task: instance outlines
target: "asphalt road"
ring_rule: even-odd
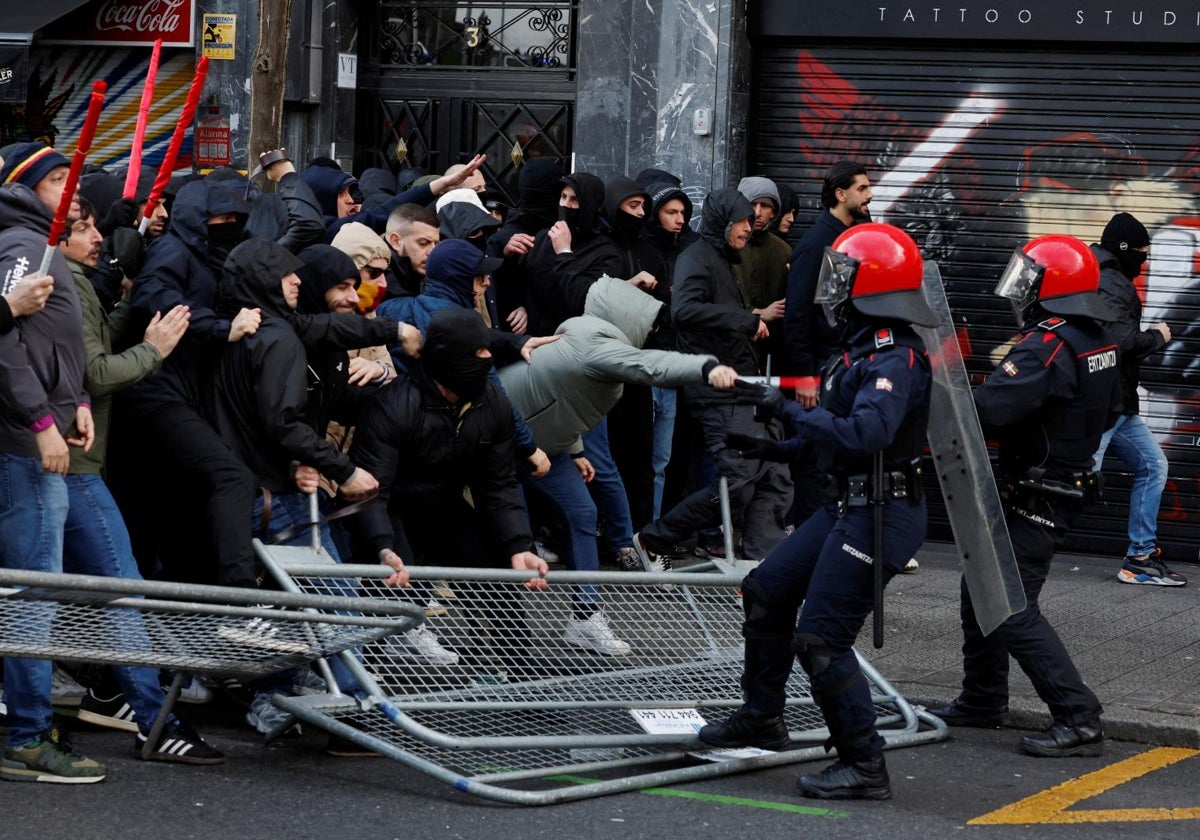
[[[0,784],[4,838],[147,838],[404,838],[442,838],[591,840],[597,838],[817,837],[931,840],[967,832],[1000,838],[1061,837],[1114,838],[1137,832],[1144,838],[1195,837],[1200,825],[1200,788],[1195,783],[1200,754],[1190,750],[1168,752],[1137,744],[1111,742],[1103,758],[1056,760],[1025,758],[1014,749],[1021,732],[961,730],[948,742],[888,752],[894,798],[886,802],[821,803],[796,797],[791,788],[797,772],[820,768],[817,763],[541,808],[518,808],[474,799],[384,758],[333,758],[322,753],[323,735],[314,732],[266,749],[246,730],[204,712],[200,723],[212,742],[229,753],[229,762],[218,768],[197,768],[138,762],[128,756],[131,736],[111,731],[78,731],[75,739],[83,752],[109,765],[109,778],[101,785],[77,786]],[[1059,792],[996,815],[999,810],[1065,782]],[[1085,820],[1084,824],[1050,825],[1049,820]],[[999,824],[971,824],[982,818]]]

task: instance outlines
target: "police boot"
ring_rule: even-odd
[[[883,754],[848,761],[841,758],[816,775],[802,774],[796,782],[797,793],[805,797],[821,799],[865,799],[882,800],[891,798],[890,781]]]
[[[1025,754],[1040,757],[1099,756],[1103,754],[1104,739],[1100,720],[1095,720],[1087,723],[1075,725],[1063,723],[1055,723],[1039,736],[1024,736],[1020,742],[1020,751]]]
[[[995,706],[980,706],[969,703],[960,697],[943,706],[928,709],[929,713],[941,719],[950,726],[984,728],[1001,728],[1009,724],[1010,716],[1007,704]]]
[[[791,671],[793,657],[790,639],[785,637],[780,639],[747,639],[745,645],[745,663],[742,678],[743,691],[746,702],[723,722],[702,727],[698,734],[699,740],[708,745],[721,748],[755,747],[775,751],[789,749],[790,737],[783,715],[786,699],[786,684]]]

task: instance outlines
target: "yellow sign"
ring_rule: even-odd
[[[1155,807],[1122,809],[1070,810],[1078,803],[1158,769],[1200,755],[1197,750],[1177,748],[1156,748],[1075,779],[969,821],[967,825],[1001,825],[1068,824],[1191,820],[1200,819],[1200,808],[1165,808]]]
[[[212,60],[231,60],[235,58],[236,14],[213,14],[205,13],[203,17],[202,42],[202,55]]]

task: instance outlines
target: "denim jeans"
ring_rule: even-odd
[[[0,451],[0,566],[10,569],[58,573],[62,571],[63,536],[68,510],[68,497],[66,484],[61,476],[43,471],[40,459],[20,457]],[[9,732],[7,742],[10,748],[19,748],[36,739],[52,727],[51,688],[52,664],[49,660],[6,657],[4,661],[4,688]],[[54,609],[48,607],[35,621],[48,637]]]
[[[1157,546],[1157,520],[1162,494],[1167,481],[1168,463],[1162,449],[1141,417],[1137,415],[1122,415],[1103,436],[1094,460],[1096,469],[1100,470],[1106,450],[1110,450],[1132,470],[1134,475],[1129,504],[1128,533],[1129,541],[1127,555],[1142,555],[1151,552]]]
[[[654,387],[652,391],[654,416],[652,431],[653,439],[653,453],[652,466],[654,474],[653,519],[660,519],[665,480],[665,471],[671,457],[676,414],[677,393],[675,389]]]
[[[309,496],[298,492],[273,495],[271,513],[266,535],[257,535],[267,544],[272,543],[271,536],[296,527],[299,531],[282,545],[301,547],[312,546],[311,528],[303,527],[312,523]],[[357,696],[362,694],[361,686],[338,656],[328,659],[331,672],[343,692]],[[321,549],[340,564],[341,558],[332,536],[329,524],[322,521],[320,528]],[[351,597],[356,596],[355,588],[343,579],[324,581],[323,589],[327,594]],[[259,691],[276,692],[291,683],[290,678],[268,677],[255,683]],[[260,527],[265,497],[259,496],[255,501],[251,518],[252,526],[256,530]],[[360,653],[353,651],[356,656]]]
[[[610,450],[608,434],[608,422],[607,417],[582,435],[585,455],[595,469],[595,476],[590,484],[597,505],[607,524],[606,534],[613,550],[633,545],[632,521],[625,486]]]
[[[596,533],[597,511],[585,484],[569,454],[562,452],[550,457],[551,469],[546,475],[538,479],[522,477],[524,489],[541,494],[550,500],[561,513],[568,526],[569,543],[566,561],[570,569],[580,571],[597,571],[599,567]],[[576,593],[577,602],[597,603],[599,599],[592,586],[581,586]]]
[[[128,531],[109,489],[99,475],[67,475],[69,506],[64,535],[63,569],[68,573],[140,580],[141,576],[133,555]],[[114,666],[116,677],[141,729],[147,733],[160,712],[164,697],[155,668]],[[124,637],[123,645],[150,651],[150,643],[137,610],[123,610],[113,620]]]

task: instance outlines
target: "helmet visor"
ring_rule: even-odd
[[[1018,247],[1014,252],[1008,264],[994,290],[995,295],[1008,299],[1012,305],[1019,326],[1023,326],[1024,312],[1036,300],[1038,287],[1045,269]]]
[[[859,261],[837,251],[826,246],[814,296],[814,302],[821,305],[831,326],[837,326],[836,311],[849,297],[859,265]]]

